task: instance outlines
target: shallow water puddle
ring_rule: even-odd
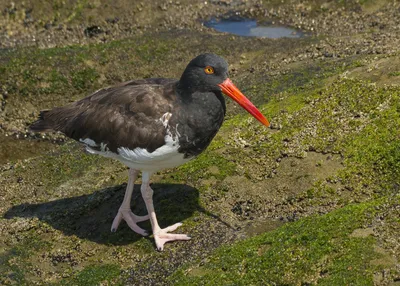
[[[244,18],[240,17],[232,17],[225,19],[219,19],[213,18],[203,24],[207,27],[212,28],[220,32],[230,33],[241,36],[257,37],[268,38],[299,38],[307,36],[307,33],[298,29],[295,29],[291,27],[281,25],[267,24],[263,24],[257,23],[257,21],[253,19]]]
[[[5,163],[22,159],[25,159],[42,154],[42,153],[47,152],[55,145],[50,142],[46,141],[41,141],[29,139],[18,139],[11,136],[6,136],[0,133],[0,164],[5,164]]]

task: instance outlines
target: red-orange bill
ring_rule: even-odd
[[[254,117],[263,124],[268,127],[270,126],[269,122],[268,121],[258,109],[252,104],[250,100],[246,98],[243,94],[232,82],[228,77],[225,81],[218,85],[221,87],[223,93],[227,95],[237,102],[237,103],[245,109]]]

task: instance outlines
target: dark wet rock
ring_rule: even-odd
[[[106,21],[107,23],[114,24],[118,23],[120,19],[117,17],[113,17],[115,18],[107,18]]]
[[[51,29],[53,25],[51,24],[53,23],[47,22],[44,26],[45,29],[47,30]]]
[[[241,5],[245,3],[245,1],[241,0],[211,0],[210,3],[215,5],[226,6],[236,6]]]
[[[93,26],[87,27],[84,31],[85,36],[90,37],[94,37],[99,35],[105,32],[103,30],[100,26],[94,25]]]
[[[17,11],[17,7],[16,7],[14,2],[11,2],[9,6],[5,8],[4,7],[3,13],[4,15],[8,14],[9,15],[15,15],[16,11]]]

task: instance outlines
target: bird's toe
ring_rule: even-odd
[[[148,215],[143,216],[139,216],[132,213],[133,212],[129,209],[120,209],[117,214],[112,224],[111,231],[115,233],[122,219],[124,219],[130,228],[135,232],[143,236],[148,236],[149,234],[148,232],[137,225],[138,222],[141,222],[146,220],[150,218],[149,217]]]
[[[182,226],[182,223],[180,222],[178,223],[176,223],[163,229],[164,232],[170,232],[175,231],[178,227]]]
[[[182,223],[177,223],[173,225],[172,225],[161,230],[154,234],[155,241],[157,249],[157,250],[162,251],[164,247],[164,244],[168,242],[182,240],[189,240],[192,238],[191,237],[185,234],[176,234],[168,233],[168,232],[176,230],[178,227],[182,225]]]

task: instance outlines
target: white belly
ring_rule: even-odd
[[[107,150],[106,146],[99,151],[91,148],[89,143],[92,143],[90,139],[81,140],[88,145],[86,148],[89,153],[96,154],[111,158],[117,159],[129,167],[137,170],[155,172],[163,169],[176,167],[189,161],[192,157],[188,158],[184,158],[184,154],[178,152],[179,146],[177,137],[175,141],[169,134],[165,138],[165,144],[154,151],[150,153],[145,149],[141,148],[136,148],[133,150],[123,147],[118,148],[116,153]]]

